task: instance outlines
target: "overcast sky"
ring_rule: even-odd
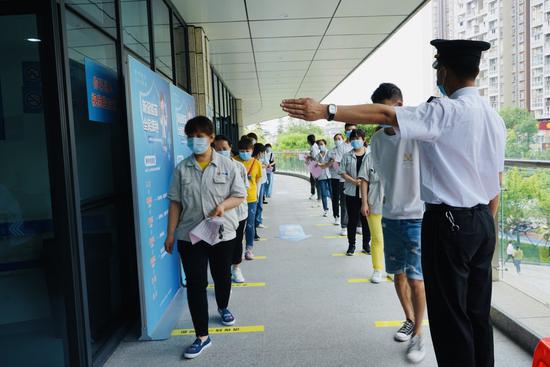
[[[433,61],[434,49],[429,43],[432,38],[432,12],[431,1],[429,3],[372,55],[352,74],[333,91],[323,102],[327,103],[346,104],[370,103],[370,96],[379,84],[383,82],[392,82],[402,89],[405,105],[417,105],[427,100],[434,92],[435,75],[431,65]]]

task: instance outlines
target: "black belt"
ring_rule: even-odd
[[[425,203],[425,210],[428,211],[437,211],[441,212],[452,211],[469,211],[482,210],[486,210],[488,209],[488,205],[484,204],[479,204],[469,208],[467,207],[456,207],[445,204],[437,204]]]

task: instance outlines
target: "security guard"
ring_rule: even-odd
[[[494,217],[497,211],[501,176],[504,166],[505,128],[502,118],[479,95],[475,84],[482,52],[491,48],[487,42],[464,40],[434,40],[430,43],[438,50],[433,66],[437,71],[437,84],[445,98],[438,98],[417,107],[394,107],[377,104],[349,106],[323,105],[309,98],[285,100],[280,105],[290,116],[307,120],[325,119],[366,124],[382,124],[395,126],[402,139],[411,139],[419,141],[421,168],[421,199],[427,204],[422,227],[422,258],[431,334],[438,364],[445,367],[454,366],[482,367],[494,365],[493,334],[490,317],[491,285],[491,261],[495,246]],[[413,337],[409,348],[421,350],[422,339]]]

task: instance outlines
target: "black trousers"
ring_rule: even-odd
[[[491,262],[496,242],[494,219],[485,205],[484,207],[458,211],[430,210],[425,212],[422,224],[422,263],[431,335],[439,366],[452,367],[466,366],[473,367],[494,367],[493,330],[490,315],[492,284]],[[451,214],[454,222],[460,228],[453,228],[447,213]]]
[[[315,195],[316,191],[316,180],[310,173],[310,189],[311,195]]]
[[[242,262],[243,250],[243,244],[244,232],[246,225],[247,219],[243,219],[245,220],[240,221],[236,232],[236,237],[234,241],[233,253],[232,260],[232,264],[235,265],[239,264]]]
[[[210,264],[210,270],[215,286],[215,295],[218,308],[222,309],[227,308],[229,302],[231,287],[231,263],[234,241],[232,240],[218,243],[214,246],[209,245],[203,241],[193,245],[190,242],[178,241],[178,249],[186,278],[188,303],[195,331],[197,337],[208,335],[208,320],[209,322],[207,295],[206,291],[208,284],[207,268]]]
[[[360,219],[362,226],[362,245],[364,250],[370,251],[370,242],[371,238],[367,220],[366,217],[361,214],[361,210],[362,202],[360,198],[352,196],[345,195],[346,202],[346,206],[348,217],[347,232],[348,242],[350,246],[355,246],[356,242],[356,233],[359,221]]]
[[[333,214],[334,218],[336,218],[340,217],[339,213],[340,203],[340,199],[341,193],[343,189],[343,183],[338,179],[332,179],[330,180],[331,186],[331,197]]]

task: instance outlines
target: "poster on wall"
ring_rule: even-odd
[[[170,86],[171,98],[172,125],[174,153],[174,162],[175,166],[193,153],[188,146],[187,141],[187,137],[185,133],[185,126],[188,120],[195,117],[195,102],[194,97],[190,95],[181,89],[171,84]]]
[[[128,89],[130,126],[129,130],[132,159],[132,172],[135,213],[137,247],[142,317],[142,340],[160,340],[168,338],[181,310],[177,304],[182,302],[179,260],[176,249],[171,256],[164,249],[168,215],[169,201],[167,193],[174,165],[174,155],[172,143],[172,121],[170,101],[170,86],[166,80],[129,55],[128,60]]]
[[[87,93],[88,119],[92,121],[104,123],[112,123],[116,121],[118,117],[118,98],[119,98],[117,73],[113,70],[89,58],[85,58],[86,89]]]

